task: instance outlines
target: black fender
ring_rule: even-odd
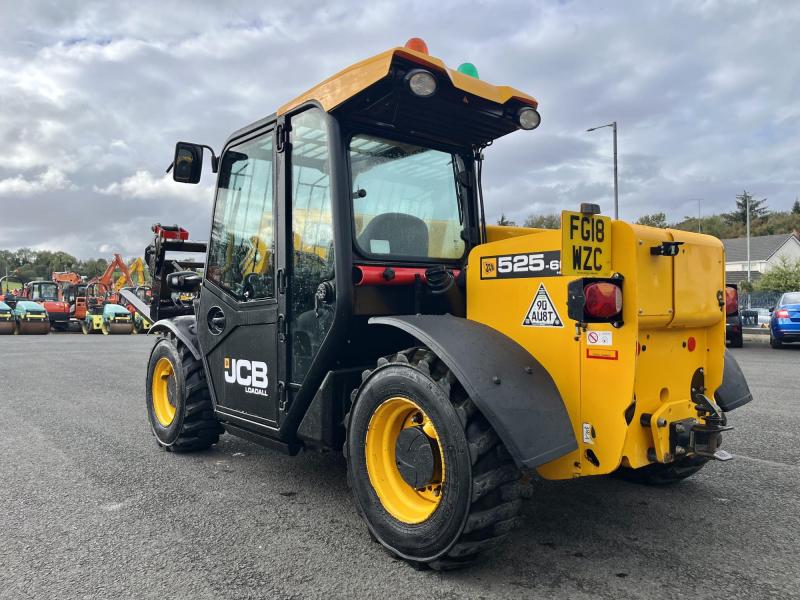
[[[370,319],[370,324],[396,327],[413,336],[433,351],[449,368],[504,443],[518,467],[531,469],[551,461],[578,448],[570,419],[555,383],[545,368],[520,345],[500,332],[478,322],[449,315],[378,316]]]
[[[172,333],[188,348],[196,360],[201,360],[202,358],[197,337],[196,322],[195,316],[191,315],[183,315],[167,319],[163,319],[156,322],[151,326],[148,332],[150,334],[157,334]]]
[[[752,394],[742,371],[732,353],[726,349],[724,359],[724,367],[722,383],[715,393],[715,401],[723,411],[728,412],[748,403],[752,400]]]

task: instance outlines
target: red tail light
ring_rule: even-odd
[[[737,288],[727,286],[725,289],[725,298],[726,314],[731,315],[735,314],[738,310],[738,292]]]
[[[778,309],[775,314],[776,318],[783,319],[788,319],[789,317],[789,313],[787,309]]]
[[[584,287],[585,305],[585,312],[593,318],[608,319],[620,313],[622,309],[622,292],[620,287],[612,283],[606,282],[595,282]]]

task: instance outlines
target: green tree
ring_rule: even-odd
[[[755,285],[755,289],[762,291],[771,291],[778,292],[795,291],[800,290],[800,260],[790,261],[787,257],[782,257],[778,264],[764,274]]]
[[[657,212],[659,213],[646,214],[639,218],[636,222],[637,224],[642,225],[660,228],[667,228],[668,226],[666,216],[664,212]]]
[[[516,222],[507,218],[504,213],[501,213],[501,215],[497,222],[497,225],[502,226],[516,226]]]
[[[523,226],[527,228],[554,229],[559,229],[561,225],[561,218],[559,214],[548,214],[544,215],[529,215],[525,220]]]
[[[800,215],[800,199],[796,199],[794,203],[792,208],[791,213],[796,215]]]
[[[747,218],[747,205],[749,204],[751,223],[766,216],[768,212],[766,204],[766,198],[756,200],[752,195],[745,191],[741,192],[743,193],[736,196],[736,210],[729,213],[725,213],[724,217],[730,223],[735,223],[746,224]]]

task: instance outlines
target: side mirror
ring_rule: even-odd
[[[176,146],[173,164],[173,179],[175,182],[197,184],[199,182],[202,172],[203,147],[201,145],[183,142],[178,142]]]
[[[775,307],[773,306],[769,308],[769,312],[772,313],[775,311]]]

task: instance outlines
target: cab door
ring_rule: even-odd
[[[198,337],[206,362],[217,410],[231,422],[252,429],[276,429],[278,417],[278,382],[281,376],[277,350],[278,306],[275,275],[279,238],[277,223],[275,185],[276,160],[274,130],[271,126],[257,134],[229,146],[222,155],[204,283],[201,291],[198,315]]]

